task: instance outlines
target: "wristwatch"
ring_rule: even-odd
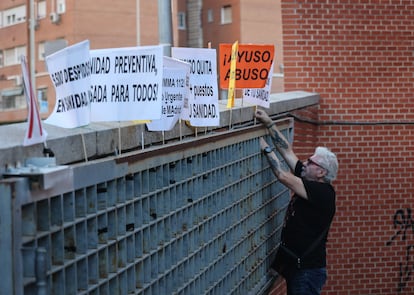
[[[272,152],[272,148],[269,146],[268,146],[264,148],[263,151],[265,154],[268,154]]]

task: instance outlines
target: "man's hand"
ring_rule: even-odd
[[[264,110],[257,110],[255,113],[255,117],[263,123],[268,130],[270,136],[271,136],[273,144],[281,155],[286,161],[290,169],[293,171],[298,160],[297,156],[294,153],[291,145],[282,133],[278,129],[274,122],[272,120]],[[261,148],[263,150],[265,146]]]
[[[260,121],[266,126],[270,125],[272,122],[271,118],[268,115],[264,110],[257,110],[255,113],[255,117]]]

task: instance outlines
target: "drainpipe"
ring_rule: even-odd
[[[171,0],[158,0],[158,17],[159,37],[159,41],[160,45],[163,45],[164,49],[164,56],[171,56],[172,36],[172,19]]]

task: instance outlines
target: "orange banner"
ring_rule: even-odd
[[[274,56],[274,45],[241,44],[238,45],[237,62],[237,67],[235,73],[235,88],[262,88],[265,86]],[[231,54],[232,44],[220,44],[219,49],[219,64],[220,88],[225,89],[229,88],[230,74]]]

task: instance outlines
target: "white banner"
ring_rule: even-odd
[[[189,81],[190,69],[190,64],[175,59],[164,56],[163,78],[162,89],[162,104],[161,119],[152,121],[152,122],[146,124],[149,131],[168,131],[172,129],[179,119],[185,102],[188,106]]]
[[[91,79],[91,89],[92,93],[91,102],[91,121],[95,122],[101,121],[153,120],[161,118],[161,106],[162,102],[161,95],[163,55],[163,50],[162,46],[145,46],[141,47],[135,47],[93,50],[90,51],[92,72]]]
[[[263,88],[249,88],[243,89],[243,102],[246,102],[254,105],[258,105],[264,107],[264,108],[268,108],[270,107],[270,103],[269,96],[270,98],[272,80],[273,72],[273,66],[274,62],[273,61],[268,75],[268,76],[265,87]]]
[[[190,76],[190,87],[188,115],[188,119],[185,117],[187,113],[183,114],[182,118],[190,121],[190,125],[198,127],[205,126],[219,126],[219,113],[218,98],[219,97],[218,88],[216,58],[216,49],[196,48],[186,48],[172,47],[172,53],[173,57],[189,63],[191,67]]]
[[[87,40],[66,48],[46,57],[46,62],[49,74],[56,90],[56,101],[53,113],[49,117],[45,122],[49,124],[65,128],[73,128],[90,124],[90,106],[89,102],[90,96],[90,81],[91,73],[90,68],[89,45],[89,41]]]

